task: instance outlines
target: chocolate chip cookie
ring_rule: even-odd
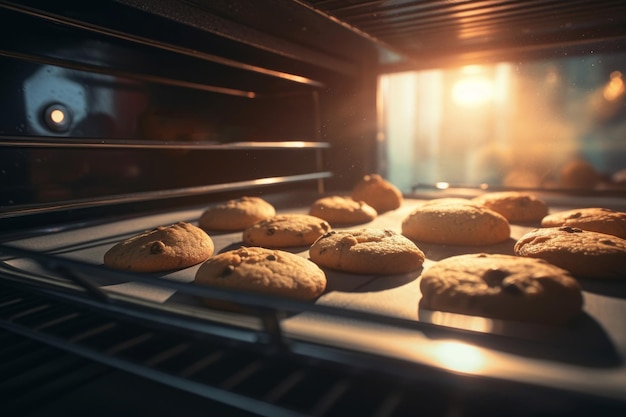
[[[475,246],[496,244],[507,240],[510,235],[510,226],[505,217],[498,213],[485,207],[463,203],[450,203],[448,204],[427,204],[421,205],[403,219],[401,227],[403,235],[412,240],[439,244],[462,245],[468,245]]]
[[[231,200],[208,207],[203,213],[199,220],[199,226],[204,229],[208,230],[223,231],[241,231],[257,222],[271,217],[276,214],[275,208],[268,202],[258,197],[249,196],[245,196],[240,198]]]
[[[104,265],[112,268],[140,272],[157,272],[166,271],[188,267],[204,261],[214,254],[214,243],[208,234],[198,227],[185,222],[180,222],[169,226],[161,226],[132,237],[118,243],[107,251],[104,256]]]
[[[541,227],[555,227],[568,226],[596,232],[610,234],[626,240],[626,212],[615,211],[607,208],[596,208],[584,208],[562,211],[547,215],[541,220]]]
[[[309,250],[310,259],[320,266],[351,273],[363,274],[386,275],[405,273],[421,268],[425,258],[424,253],[410,240],[398,233],[391,230],[375,229],[361,229],[355,230],[331,231],[315,241]]]
[[[481,195],[472,199],[473,202],[480,204],[503,215],[510,223],[515,223],[538,222],[548,214],[548,206],[546,202],[531,193],[510,191],[512,192],[492,192]]]
[[[256,247],[241,247],[241,248],[217,254],[202,264],[196,273],[195,284],[207,285],[215,287],[251,291],[303,300],[311,300],[320,296],[325,290],[327,281],[325,274],[317,265],[305,258],[285,251]]]
[[[583,306],[583,296],[578,282],[565,270],[540,259],[524,258],[508,255],[486,254],[471,254],[455,256],[442,260],[428,268],[422,275],[420,285],[422,296],[420,307],[425,309],[480,316],[497,319],[555,324],[564,324],[580,314]]]
[[[569,271],[576,277],[589,278],[626,278],[626,241],[616,236],[566,226],[550,228],[539,228],[527,233],[516,242],[514,250],[517,255],[525,257],[540,258]]]
[[[326,221],[317,217],[305,214],[292,213],[288,214],[279,214],[250,226],[243,231],[243,241],[246,246],[258,246],[270,248],[280,248],[306,246],[311,245],[316,239],[331,230],[330,224]]]
[[[370,174],[364,176],[352,189],[351,197],[357,201],[364,201],[375,209],[379,214],[399,208],[403,201],[403,197],[401,191],[394,185],[377,174]]]
[[[327,221],[333,226],[338,225],[352,225],[366,223],[377,217],[377,211],[372,207],[363,201],[356,201],[350,197],[338,196],[330,196],[317,199],[310,208],[309,214]]]

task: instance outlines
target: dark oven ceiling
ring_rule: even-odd
[[[454,64],[462,62],[529,58],[558,54],[594,53],[602,50],[613,51],[626,48],[626,2],[622,0],[567,0],[563,1],[535,0],[382,0],[375,1],[359,0],[306,0],[307,4],[321,12],[333,17],[385,44],[405,58],[399,65],[423,66]]]
[[[114,0],[119,3],[173,20],[179,23],[281,56],[292,57],[341,72],[355,73],[355,68],[364,67],[381,72],[503,61],[516,61],[607,52],[619,52],[626,49],[626,1],[620,0],[262,0]],[[375,69],[376,59],[381,66]],[[157,34],[166,37],[172,34]]]

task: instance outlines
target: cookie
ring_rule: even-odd
[[[525,257],[540,258],[569,271],[576,277],[589,278],[626,278],[626,240],[612,235],[565,226],[550,228],[540,228],[527,233],[518,240],[514,247],[515,254]]]
[[[269,203],[258,197],[251,197],[245,196],[238,199],[235,199],[209,207],[204,211],[199,220],[199,226],[204,229],[208,230],[223,231],[241,231],[257,222],[271,217],[276,214],[275,208]]]
[[[384,275],[406,273],[421,268],[425,258],[424,253],[410,240],[400,234],[390,230],[376,229],[363,229],[347,231],[332,231],[326,234],[313,243],[309,250],[310,259],[320,266],[341,271],[360,274]]]
[[[548,207],[547,203],[530,193],[510,191],[512,192],[494,192],[481,195],[471,200],[501,214],[511,223],[538,222],[548,214]]]
[[[626,212],[621,212],[615,211],[605,208],[582,208],[558,212],[545,216],[541,222],[541,227],[555,227],[568,226],[596,232],[610,234],[626,240]]]
[[[559,186],[568,189],[593,189],[601,181],[601,175],[592,164],[582,159],[575,159],[562,166],[559,173]]]
[[[311,215],[328,221],[332,226],[337,225],[350,225],[366,223],[376,218],[377,212],[373,207],[362,201],[356,201],[349,197],[339,196],[330,196],[321,198],[315,201],[310,208],[309,213]]]
[[[370,174],[363,177],[353,188],[351,196],[355,201],[364,201],[375,209],[379,214],[399,208],[403,201],[403,197],[401,191],[391,183],[384,179],[379,174]]]
[[[510,226],[506,218],[500,214],[485,207],[468,204],[427,204],[419,206],[403,219],[401,226],[402,234],[412,240],[440,244],[477,246],[495,244],[508,240],[510,235]]]
[[[330,224],[326,221],[317,217],[305,214],[279,214],[250,226],[243,231],[243,241],[246,246],[259,246],[271,248],[280,248],[306,246],[311,245],[316,239],[331,230]]]
[[[188,267],[204,261],[214,254],[214,243],[208,234],[201,229],[191,224],[184,222],[180,222],[169,226],[161,226],[132,237],[118,243],[107,251],[104,256],[104,265],[112,268],[140,272],[157,272],[166,271]]]
[[[419,306],[425,309],[480,316],[497,319],[554,324],[565,324],[582,312],[583,300],[581,289],[577,281],[565,270],[540,259],[524,258],[509,255],[491,254],[470,254],[450,257],[442,260],[428,268],[422,275],[420,285],[422,296]]]
[[[421,204],[422,206],[426,205],[443,204],[459,204],[480,205],[475,203],[470,199],[463,198],[459,197],[440,197],[442,198],[437,198],[425,201]]]
[[[325,274],[317,265],[303,257],[285,251],[256,247],[242,247],[238,249],[220,253],[212,257],[202,264],[196,273],[195,284],[207,285],[215,287],[257,292],[262,293],[302,300],[311,300],[317,298],[324,292],[327,282]]]

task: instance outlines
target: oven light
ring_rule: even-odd
[[[442,190],[448,189],[450,185],[448,182],[437,182],[435,185],[436,188]]]
[[[43,120],[46,126],[51,130],[55,132],[65,132],[69,129],[71,122],[71,116],[69,111],[66,106],[58,103],[50,105],[44,109],[43,116]]]
[[[56,124],[62,124],[65,118],[65,114],[60,110],[56,109],[51,112],[50,117],[51,121],[55,123]]]
[[[434,355],[441,365],[450,370],[460,372],[476,372],[485,366],[486,359],[484,354],[476,347],[461,342],[453,341],[443,341],[435,348]]]

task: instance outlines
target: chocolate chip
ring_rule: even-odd
[[[163,242],[159,241],[155,241],[150,247],[150,253],[153,254],[159,254],[163,252],[165,248],[165,244]]]
[[[337,231],[332,231],[328,232],[322,236],[321,237],[320,239],[328,238],[329,237],[337,233],[335,232]]]
[[[607,239],[601,239],[600,238],[599,243],[611,246],[615,246],[615,242],[611,240]]]
[[[275,233],[276,229],[272,228],[268,228],[266,231],[266,234],[271,236],[272,235]]]
[[[579,218],[583,215],[582,214],[581,212],[577,212],[572,214],[568,217],[571,218]]]
[[[499,286],[505,278],[509,275],[507,272],[497,268],[493,268],[486,270],[482,277],[485,282],[491,287],[495,286]]]
[[[518,281],[508,280],[509,281],[504,281],[502,284],[502,290],[507,293],[515,295],[521,295],[525,293],[524,288],[525,288],[523,284],[522,283]]]
[[[225,267],[219,275],[220,278],[224,278],[231,274],[234,270],[236,268],[232,265],[229,265]]]
[[[323,229],[321,230],[328,231],[330,228],[330,224],[326,222],[324,222],[320,224],[320,227]]]
[[[566,226],[564,227],[559,228],[560,231],[563,231],[569,233],[581,233],[584,231],[581,229],[568,226]]]
[[[270,261],[274,261],[277,260],[276,256],[272,254],[269,255],[265,258]]]

